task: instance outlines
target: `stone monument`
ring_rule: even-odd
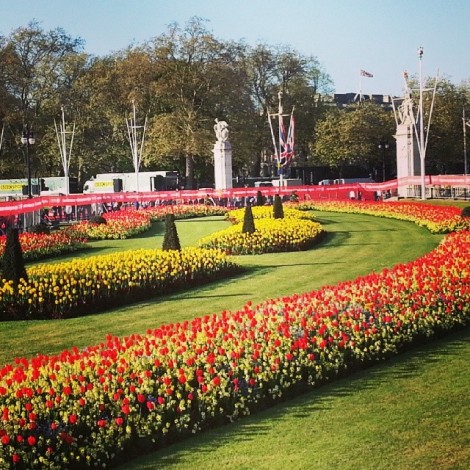
[[[410,90],[408,89],[396,113],[396,117],[397,127],[395,136],[396,142],[397,173],[398,185],[398,197],[407,197],[409,183],[400,179],[408,177],[420,176],[420,159],[418,143],[415,136],[415,128],[416,123],[413,108],[413,99]]]
[[[232,148],[228,138],[229,134],[228,125],[226,121],[219,121],[216,117],[214,128],[217,140],[213,146],[214,160],[215,189],[219,190],[232,189]]]

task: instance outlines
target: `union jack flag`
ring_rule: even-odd
[[[288,164],[292,158],[294,154],[294,140],[295,124],[295,120],[293,114],[291,116],[287,138],[283,147],[281,147],[281,159],[283,156],[286,160],[285,164]]]
[[[286,144],[286,131],[283,120],[283,116],[279,114],[279,142],[281,154],[281,156],[284,148],[285,148]]]
[[[366,71],[365,70],[361,70],[360,72],[361,76],[363,76],[371,78],[373,77],[373,74]]]
[[[289,127],[286,137],[286,132],[282,116],[279,116],[279,131],[280,153],[280,158],[278,162],[278,166],[279,174],[282,170],[282,168],[287,166],[291,161],[294,155],[295,133],[295,119],[292,113],[290,120]]]

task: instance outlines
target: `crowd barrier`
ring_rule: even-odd
[[[294,192],[299,201],[312,199],[319,200],[348,200],[352,199],[371,200],[384,199],[397,195],[398,187],[415,188],[419,193],[421,181],[419,176],[391,180],[381,183],[358,183],[320,186],[314,185],[284,187],[236,188],[224,190],[203,189],[195,190],[162,191],[148,192],[126,192],[91,194],[75,194],[55,196],[40,196],[28,199],[0,202],[0,217],[15,217],[25,214],[39,214],[46,209],[57,207],[61,210],[70,206],[74,208],[74,215],[78,212],[77,208],[86,208],[86,215],[94,212],[94,208],[101,206],[112,206],[176,204],[193,204],[205,202],[206,198],[219,205],[236,206],[244,205],[247,199],[252,201],[260,191],[264,197],[272,199],[277,193],[285,200],[290,199]],[[442,194],[460,195],[461,194],[470,195],[470,176],[464,175],[438,175],[425,177],[426,192],[428,197],[442,197]]]
[[[351,184],[324,186],[300,186],[284,187],[238,188],[223,190],[215,190],[211,189],[146,192],[129,192],[90,194],[76,194],[56,196],[40,196],[28,199],[0,202],[0,217],[16,216],[22,214],[36,212],[54,207],[85,206],[136,204],[150,204],[155,205],[173,203],[193,204],[202,202],[209,198],[225,205],[231,205],[256,197],[259,190],[266,198],[272,198],[278,194],[284,198],[291,198],[294,192],[300,200],[316,199],[337,200],[356,199],[371,200],[377,198],[377,193],[396,192],[396,180],[384,183]]]

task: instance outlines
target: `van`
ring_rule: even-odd
[[[254,187],[256,188],[263,187],[272,187],[273,185],[274,184],[270,181],[257,181],[254,183]]]
[[[373,183],[374,181],[370,178],[344,178],[340,179],[335,179],[333,184],[337,185],[338,184],[344,184],[363,183]]]

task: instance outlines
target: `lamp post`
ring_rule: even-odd
[[[26,126],[23,131],[21,139],[21,143],[26,146],[26,151],[27,173],[27,192],[28,198],[32,198],[32,183],[31,166],[31,162],[29,149],[30,145],[35,145],[35,139],[32,132],[28,126]]]
[[[384,141],[382,141],[378,144],[378,148],[381,149],[382,149],[382,180],[384,183],[386,175],[385,166],[385,157],[386,151],[389,147],[389,146],[388,142]]]

